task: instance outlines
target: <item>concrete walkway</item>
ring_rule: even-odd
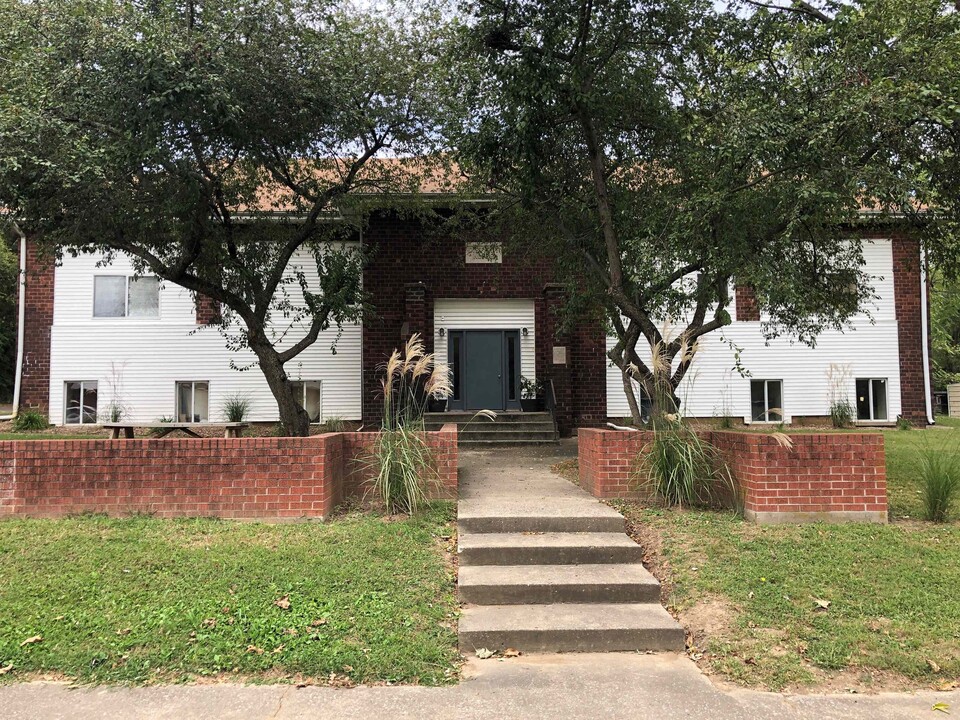
[[[685,638],[683,629],[660,604],[660,584],[642,565],[643,549],[626,535],[624,517],[549,469],[566,446],[524,447],[463,453],[458,513],[459,595],[463,606],[459,623],[460,651],[517,649],[525,653],[648,651],[683,651]]]
[[[667,720],[686,718],[701,720],[756,720],[760,718],[791,720],[899,720],[950,717],[932,709],[935,703],[946,703],[955,715],[960,709],[960,692],[874,695],[793,696],[735,690],[725,692],[713,686],[686,657],[672,654],[648,655],[607,653],[602,654],[548,655],[502,660],[471,661],[465,669],[466,680],[455,686],[440,688],[400,687],[364,687],[349,689],[279,686],[167,686],[150,688],[72,689],[60,684],[33,683],[0,687],[0,718],[7,720],[91,720],[110,717],[128,720],[247,720],[388,718],[392,720],[559,720],[598,720],[617,717],[635,720]]]

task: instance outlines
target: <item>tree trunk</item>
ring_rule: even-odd
[[[624,391],[626,395],[634,426],[639,428],[643,423],[641,407],[637,400],[630,371],[626,368],[621,370]]]
[[[292,386],[287,377],[282,363],[277,352],[269,343],[265,344],[250,342],[250,347],[257,356],[261,370],[277,403],[282,427],[285,435],[306,437],[310,434],[310,419],[307,412],[300,403],[300,399],[295,396]]]

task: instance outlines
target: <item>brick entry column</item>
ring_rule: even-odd
[[[51,328],[53,324],[55,260],[50,254],[42,254],[36,242],[28,241],[25,283],[24,356],[21,384],[20,407],[46,410],[49,406],[51,347]]]
[[[401,333],[404,342],[415,333],[419,333],[429,352],[432,347],[432,338],[427,335],[426,298],[425,286],[421,283],[408,283],[404,285],[405,295],[405,301],[404,320]]]
[[[560,328],[559,316],[565,299],[563,286],[556,284],[547,284],[543,291],[546,309],[542,331],[538,333],[542,343],[546,344],[546,362],[548,370],[544,380],[553,382],[556,400],[555,414],[558,430],[563,437],[569,435],[572,428],[573,406],[573,397],[571,375],[571,336]]]

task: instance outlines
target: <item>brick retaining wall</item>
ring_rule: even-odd
[[[707,431],[701,436],[722,453],[742,488],[746,518],[762,523],[822,521],[854,521],[887,522],[886,476],[883,435],[878,433],[863,434],[851,433],[791,434],[792,448],[782,447],[771,434],[715,431]],[[639,494],[634,482],[637,457],[652,440],[653,433],[584,428],[579,430],[579,463],[580,485],[599,498],[637,499]]]
[[[119,515],[146,513],[162,517],[211,516],[229,518],[287,519],[327,517],[342,500],[361,495],[369,486],[373,469],[365,462],[376,436],[372,433],[345,432],[300,438],[78,440],[0,441],[0,516],[56,517],[85,512]],[[428,433],[428,442],[433,450],[440,481],[437,496],[456,498],[458,453],[456,425],[450,423],[437,432]]]

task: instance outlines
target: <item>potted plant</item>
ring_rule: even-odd
[[[543,398],[544,390],[544,382],[540,379],[532,380],[521,375],[521,398],[520,403],[522,412],[539,412],[544,410],[545,403]]]

